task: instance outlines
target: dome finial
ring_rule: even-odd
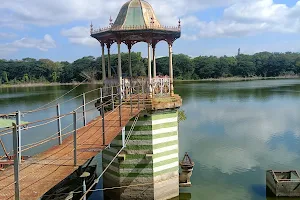
[[[181,28],[181,19],[179,18],[178,24],[178,28]]]
[[[93,29],[93,25],[91,20],[90,28],[90,32],[92,35]]]

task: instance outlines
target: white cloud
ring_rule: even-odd
[[[76,44],[92,46],[96,46],[99,45],[99,42],[95,39],[91,37],[90,36],[90,32],[89,28],[85,27],[81,27],[77,26],[79,27],[74,27],[70,29],[63,29],[60,34],[68,38],[71,43]]]
[[[110,15],[115,19],[121,7],[127,0],[113,0],[109,1],[101,0],[91,0],[87,1],[83,0],[66,0],[62,1],[58,0],[45,1],[35,0],[28,1],[20,0],[15,0],[13,1],[5,1],[1,2],[0,9],[0,24],[8,24],[11,22],[25,24],[35,24],[44,26],[67,23],[72,21],[81,20],[98,20],[94,23],[100,25],[108,25],[109,21],[108,20]],[[217,0],[192,0],[188,1],[180,0],[150,0],[148,1],[153,7],[161,22],[166,25],[177,25],[178,18],[187,14],[187,13],[205,9],[210,7],[219,6],[228,6],[231,2],[236,2],[239,0],[225,0],[221,1]]]
[[[48,34],[46,34],[43,39],[27,38],[23,38],[19,40],[14,41],[14,42],[4,44],[0,44],[0,55],[3,56],[9,55],[11,53],[18,51],[19,49],[26,48],[33,48],[38,49],[42,51],[47,51],[52,48],[54,48],[56,47],[56,43],[52,37]]]
[[[192,30],[196,30],[198,38],[203,37],[238,37],[254,35],[264,32],[296,33],[300,32],[300,15],[298,14],[300,10],[300,1],[292,7],[288,7],[287,5],[274,3],[273,0],[256,0],[252,1],[236,2],[225,9],[221,19],[214,21],[205,22],[194,16],[187,16],[183,19],[183,23],[189,30],[192,26]]]
[[[46,34],[43,39],[26,38],[22,38],[22,39],[14,41],[11,45],[17,48],[36,48],[42,51],[46,51],[51,48],[55,48],[56,46],[55,42],[51,36],[47,34]]]
[[[16,34],[12,33],[0,32],[0,39],[14,38],[17,36]]]

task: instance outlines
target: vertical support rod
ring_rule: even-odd
[[[60,113],[61,115],[60,110],[60,104],[57,104],[57,117],[58,131],[58,139],[59,145],[62,145],[62,137],[61,124],[61,120]]]
[[[156,67],[156,46],[157,45],[153,44],[153,78],[156,78],[157,74]]]
[[[173,58],[172,42],[169,42],[169,68],[170,84],[170,96],[174,96],[174,92],[173,79],[173,60],[172,56]]]
[[[131,47],[129,44],[128,49],[128,55],[129,69],[129,74],[131,78],[133,76],[132,72],[132,68],[131,53]]]
[[[122,147],[124,147],[125,149],[126,145],[126,136],[125,127],[123,127],[122,130]]]
[[[130,116],[134,115],[133,114],[132,98],[132,78],[130,78],[130,87],[129,91],[130,95]]]
[[[145,94],[144,89],[144,84],[142,84],[142,90],[143,104],[144,109],[145,107],[145,97],[144,92]]]
[[[112,106],[112,110],[114,110],[114,89],[113,91],[114,87],[112,85],[111,90],[111,96]]]
[[[102,125],[102,131],[103,147],[105,144],[105,115],[104,111],[105,113],[104,108],[103,94],[103,90],[101,87],[101,98],[100,96],[101,100],[100,101],[101,105],[101,109]]]
[[[104,82],[106,78],[106,74],[105,63],[105,48],[104,50],[105,44],[103,43],[101,43],[102,51],[102,81]]]
[[[19,165],[18,148],[18,140],[17,125],[13,123],[13,142],[14,160],[14,178],[15,196],[15,200],[19,200],[20,198],[20,193],[19,176]]]
[[[140,86],[138,84],[138,110],[140,110]]]
[[[73,116],[73,120],[74,130],[73,134],[74,146],[74,151],[73,149],[74,155],[74,166],[78,165],[77,164],[77,136],[76,138],[77,134],[77,115],[76,111],[74,111]]]
[[[21,112],[19,111],[17,111],[16,120],[17,129],[18,137],[18,155],[17,153],[19,162],[21,165],[22,159],[22,155],[21,151],[22,151],[21,145],[22,147],[21,138]]]
[[[83,194],[87,193],[86,192],[86,182],[84,177],[83,179]],[[83,200],[86,200],[86,195],[84,195],[83,198]]]
[[[85,127],[87,125],[86,114],[86,95],[84,92],[82,96],[83,106],[83,121]]]
[[[107,44],[108,56],[108,78],[112,78],[111,68],[111,64],[110,51],[110,44]]]
[[[151,45],[149,41],[148,44],[148,72],[149,86],[148,84],[149,89],[148,94],[149,92],[149,97],[152,98],[152,88],[151,86],[152,82],[151,67]]]
[[[164,81],[164,79],[160,79],[160,89],[161,97],[163,95]]]
[[[122,127],[122,116],[121,118],[122,113],[121,108],[122,110],[122,101],[121,92],[119,92],[119,117],[120,127]]]
[[[100,114],[101,117],[102,115],[102,107],[101,106],[103,102],[103,90],[104,89],[100,88],[100,106],[98,107]]]
[[[118,73],[119,85],[119,91],[122,99],[122,76],[121,61],[121,41],[118,41],[118,71],[117,69]]]

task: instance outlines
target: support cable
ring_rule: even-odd
[[[125,146],[123,146],[112,160],[103,171],[100,175],[88,189],[83,195],[80,199],[80,200],[84,200],[83,199],[87,194],[87,193],[91,191],[94,186],[98,183],[100,179],[103,175],[108,169],[110,166],[123,150],[128,142],[129,142],[129,139],[134,129],[139,117],[139,114],[138,114],[135,119],[132,125],[130,130],[126,141],[125,142]]]

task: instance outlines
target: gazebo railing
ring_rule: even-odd
[[[150,94],[150,90],[152,94],[152,96],[157,97],[169,96],[170,95],[171,87],[171,80],[169,77],[165,76],[166,77],[160,77],[152,78],[150,83],[149,78],[145,77],[130,78],[126,78],[122,79],[122,96],[125,98],[129,97],[130,93],[130,88],[131,90],[131,94],[146,93]],[[107,87],[115,86],[119,85],[118,79],[106,79],[104,83]]]
[[[97,29],[93,29],[91,30],[91,34],[96,34],[108,31],[112,31],[133,30],[160,30],[177,31],[181,31],[181,27],[179,26],[160,26],[152,25],[148,26],[144,25],[139,25],[141,26],[111,26]]]
[[[152,79],[152,92],[154,96],[163,96],[170,95],[171,89],[171,79],[168,77],[157,77]]]

